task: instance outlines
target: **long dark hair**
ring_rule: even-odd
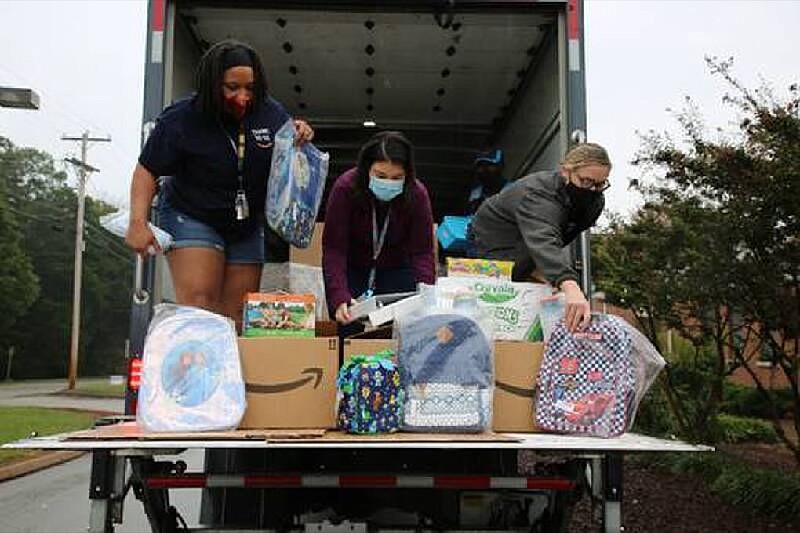
[[[378,161],[385,161],[397,164],[403,167],[405,175],[403,192],[400,198],[406,204],[410,203],[413,193],[416,177],[414,153],[413,145],[400,131],[384,131],[376,134],[363,145],[359,153],[357,163],[357,175],[354,190],[354,197],[360,200],[365,200],[372,197],[369,187],[369,172],[372,164]]]
[[[235,40],[223,40],[211,46],[201,58],[195,73],[195,88],[197,92],[195,99],[197,109],[208,116],[222,121],[224,110],[223,106],[222,87],[225,69],[224,67],[226,54],[237,49],[246,53],[251,60],[254,77],[253,97],[252,108],[258,108],[267,96],[268,88],[266,77],[260,58],[253,48],[246,44]]]

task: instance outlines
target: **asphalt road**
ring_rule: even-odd
[[[98,398],[69,396],[57,393],[67,388],[65,380],[37,380],[35,381],[25,381],[0,384],[0,406],[30,406],[58,408],[82,409],[96,411],[104,411],[121,414],[124,410],[124,399],[106,398]],[[100,382],[108,378],[98,378]]]
[[[88,525],[89,509],[88,494],[91,458],[88,454],[78,459],[12,480],[0,483],[0,533],[84,533]],[[17,382],[0,385],[0,406],[31,406],[78,409],[122,413],[125,408],[122,399],[95,398],[64,396],[57,393],[65,388],[65,380],[42,380]],[[171,499],[190,527],[196,527],[198,521],[201,489],[183,489],[171,491]],[[147,532],[150,528],[139,501],[130,493],[126,499],[122,525],[114,529],[119,532]],[[190,471],[202,470],[203,460],[202,450],[183,454],[180,458],[186,461]]]
[[[89,509],[88,491],[91,459],[88,454],[79,459],[0,484],[0,530],[4,533],[84,533],[88,525]],[[170,491],[171,503],[175,505],[190,527],[198,527],[201,489],[182,489]],[[139,501],[129,492],[124,505],[123,523],[114,529],[119,532],[148,532],[150,528]],[[190,472],[202,469],[203,451],[185,452],[180,458],[186,461]]]

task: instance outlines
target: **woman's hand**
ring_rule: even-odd
[[[349,324],[353,319],[349,311],[349,306],[356,303],[354,299],[349,302],[345,302],[341,303],[337,308],[335,314],[335,318],[337,322],[343,325]]]
[[[566,280],[560,285],[565,294],[565,325],[570,332],[583,329],[588,325],[591,319],[591,310],[590,305],[576,281],[572,280]]]
[[[159,244],[147,222],[142,220],[131,220],[125,238],[126,244],[138,254],[144,256],[151,253],[156,253],[161,251]]]
[[[301,119],[294,119],[294,123],[296,134],[295,145],[301,145],[312,140],[314,136],[314,131],[312,127],[305,121]]]

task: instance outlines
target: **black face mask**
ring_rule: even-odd
[[[566,192],[571,201],[572,205],[579,210],[585,210],[587,209],[599,200],[603,193],[599,191],[578,187],[571,182],[566,183]]]

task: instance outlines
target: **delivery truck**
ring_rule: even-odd
[[[358,149],[376,130],[402,130],[415,144],[419,176],[429,190],[436,219],[460,212],[469,193],[475,153],[497,149],[504,153],[506,179],[514,179],[532,171],[555,168],[569,145],[586,139],[586,121],[582,0],[392,0],[370,1],[326,0],[149,0],[142,135],[144,142],[162,108],[191,92],[194,69],[209,44],[230,37],[252,44],[265,62],[271,92],[293,116],[305,118],[316,129],[315,145],[331,154],[329,182],[354,163]],[[586,492],[599,504],[604,532],[621,532],[622,455],[658,451],[697,451],[705,448],[633,434],[608,439],[509,431],[483,436],[448,435],[430,439],[396,436],[377,439],[333,438],[302,430],[242,430],[231,433],[150,438],[116,423],[89,435],[72,434],[30,439],[11,444],[16,447],[82,450],[93,453],[89,498],[91,505],[89,532],[110,532],[122,521],[125,496],[131,489],[143,504],[154,532],[182,530],[181,511],[170,504],[169,491],[192,487],[209,489],[201,530],[316,531],[563,531],[568,527],[570,503]],[[165,266],[152,259],[138,263],[132,304],[127,414],[134,415],[146,330],[155,304],[170,296]],[[187,472],[179,454],[193,449],[229,451],[227,469]],[[583,236],[573,254],[587,295],[591,289],[588,236]],[[521,457],[531,463],[521,469]]]

